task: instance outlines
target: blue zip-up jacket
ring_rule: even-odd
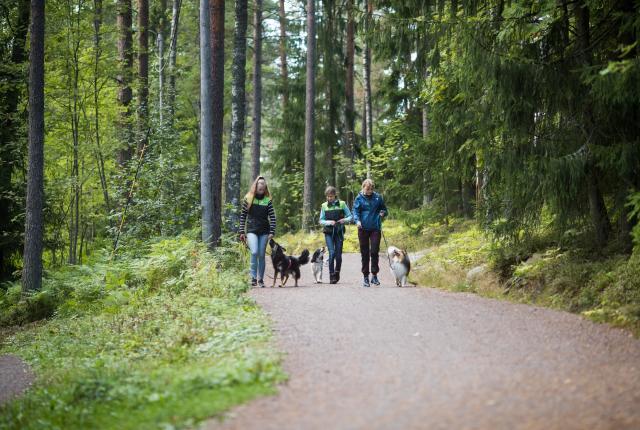
[[[373,192],[371,196],[366,196],[361,191],[355,199],[352,213],[353,215],[353,219],[356,224],[360,221],[363,229],[371,231],[381,230],[381,219],[379,214],[382,210],[387,217],[388,215],[388,211],[381,195],[375,192]]]

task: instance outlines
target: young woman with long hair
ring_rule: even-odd
[[[264,287],[264,280],[266,247],[270,239],[275,235],[276,225],[276,217],[269,190],[264,176],[258,176],[253,183],[250,189],[243,200],[240,217],[240,240],[246,243],[250,249],[251,255],[250,271],[251,277],[251,286],[257,286]]]

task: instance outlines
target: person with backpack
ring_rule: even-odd
[[[329,253],[329,264],[330,284],[335,284],[339,282],[342,259],[342,253],[345,231],[345,223],[352,221],[352,215],[346,203],[337,198],[337,192],[336,188],[332,186],[328,186],[325,191],[327,201],[322,204],[320,215],[320,223],[323,227],[326,246]]]
[[[370,284],[380,285],[377,275],[379,271],[379,252],[381,236],[381,231],[382,219],[388,215],[388,211],[381,195],[373,191],[374,187],[374,182],[370,179],[366,179],[362,184],[362,190],[355,199],[353,209],[353,219],[358,228],[358,236],[362,263],[363,283],[363,287],[370,287]],[[369,278],[370,272],[372,276],[370,281]]]
[[[264,280],[266,247],[270,239],[275,235],[276,227],[276,217],[269,190],[264,176],[258,176],[243,200],[240,216],[240,235],[239,239],[247,245],[251,253],[250,267],[251,281],[251,286],[256,286],[265,287]]]

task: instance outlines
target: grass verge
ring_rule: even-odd
[[[150,246],[146,255],[110,263],[106,256],[97,258],[94,264],[50,274],[39,297],[17,300],[16,286],[10,286],[0,297],[0,313],[5,321],[27,321],[44,308],[54,315],[48,319],[16,329],[4,329],[1,353],[16,353],[32,366],[37,376],[34,386],[22,397],[12,401],[0,408],[0,428],[26,429],[31,428],[105,428],[130,429],[187,427],[254,397],[273,392],[275,384],[283,380],[279,354],[271,348],[271,329],[266,315],[245,294],[247,283],[242,271],[244,256],[239,247],[228,245],[211,254],[189,237],[158,241]]]

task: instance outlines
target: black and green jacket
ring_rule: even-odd
[[[261,199],[254,198],[250,208],[246,199],[243,199],[240,217],[240,233],[254,233],[259,235],[268,234],[275,235],[276,225],[276,217],[274,208],[271,199],[266,196]]]
[[[345,219],[345,223],[350,222],[352,218],[351,212],[345,202],[337,199],[332,203],[324,202],[321,207],[320,224],[323,225],[323,232],[326,234],[332,234],[336,233],[343,234],[345,229],[344,224],[336,224],[335,226],[329,225],[328,221],[337,221],[341,219]]]

